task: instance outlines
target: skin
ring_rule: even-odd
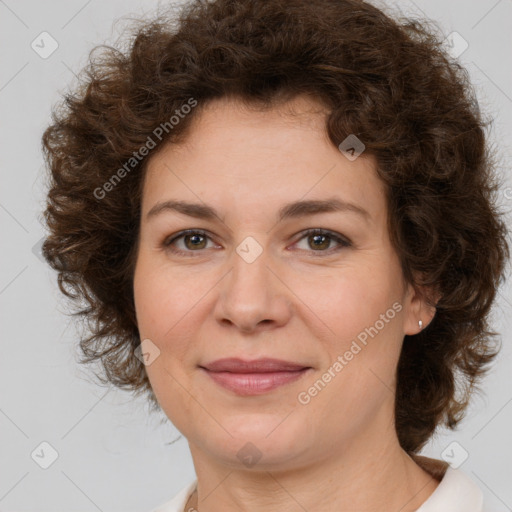
[[[376,160],[364,153],[352,162],[329,141],[325,129],[325,109],[311,97],[302,96],[265,112],[225,97],[202,106],[184,143],[165,146],[149,160],[143,189],[140,237],[134,279],[136,312],[141,339],[150,339],[161,353],[146,368],[153,390],[164,412],[188,441],[198,481],[197,491],[187,505],[203,512],[367,510],[415,511],[432,493],[439,484],[401,449],[394,426],[394,377],[404,336],[418,333],[420,318],[425,329],[434,314],[419,291],[405,283],[399,261],[389,239],[384,185],[376,174]],[[314,368],[300,379],[258,396],[241,397],[219,386],[197,366],[224,357],[258,358],[272,357],[301,363]],[[397,302],[402,308],[322,390],[305,405],[298,402],[298,394],[310,388],[365,329],[374,324]],[[368,212],[368,219],[351,211],[324,212],[278,221],[279,208],[296,200],[329,199],[335,197],[354,204]],[[148,218],[147,214],[159,201],[178,200],[210,205],[220,213],[214,220],[198,219],[169,209]],[[328,230],[347,238],[352,245],[344,247],[331,238],[318,248],[303,231],[312,228]],[[250,235],[260,246],[263,252],[250,264],[235,249]],[[236,455],[250,441],[262,455],[258,462],[249,468]],[[184,229],[206,230],[209,236],[191,241],[183,237],[167,247],[163,244]],[[187,253],[172,253],[170,247]]]

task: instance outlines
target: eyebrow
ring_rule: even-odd
[[[299,218],[315,214],[335,212],[348,212],[357,214],[367,221],[371,218],[370,214],[360,206],[335,198],[323,200],[302,200],[290,203],[284,206],[279,210],[278,217],[279,221],[282,221],[293,218]],[[156,203],[149,211],[146,216],[147,220],[164,212],[171,211],[175,211],[191,217],[207,220],[221,219],[218,213],[213,207],[204,204],[173,200]]]

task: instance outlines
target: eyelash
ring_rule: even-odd
[[[332,240],[339,244],[337,248],[325,250],[313,251],[315,250],[308,250],[305,252],[320,253],[314,255],[321,257],[325,255],[330,255],[334,252],[337,252],[352,245],[350,241],[331,231],[318,228],[312,228],[303,232],[301,237],[294,243],[297,243],[308,236],[315,235],[327,235]],[[189,229],[179,233],[171,238],[165,239],[162,245],[167,250],[175,254],[184,255],[192,258],[194,252],[201,252],[202,250],[193,251],[189,250],[185,251],[177,249],[172,246],[173,243],[187,235],[196,234],[211,239],[207,232],[199,229]]]

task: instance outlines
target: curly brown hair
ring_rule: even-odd
[[[495,159],[484,131],[488,123],[481,114],[466,70],[446,52],[438,26],[431,20],[396,19],[362,0],[218,0],[211,2],[196,0],[184,6],[177,16],[166,14],[144,21],[130,34],[128,52],[104,44],[92,50],[80,82],[53,111],[52,123],[43,134],[43,148],[48,170],[49,189],[45,217],[50,233],[43,245],[44,258],[58,273],[59,289],[79,306],[74,315],[86,321],[88,331],[81,339],[82,363],[100,362],[99,381],[146,394],[153,409],[159,409],[143,365],[134,354],[141,342],[136,320],[133,293],[133,274],[137,253],[142,184],[149,157],[141,157],[138,151],[152,139],[151,158],[166,144],[182,140],[203,105],[215,98],[233,96],[266,109],[301,94],[312,94],[330,109],[326,125],[329,138],[336,147],[351,133],[365,143],[367,153],[377,157],[379,177],[386,183],[390,237],[400,259],[405,279],[416,287],[427,286],[437,292],[436,314],[430,325],[416,336],[405,336],[397,371],[395,418],[399,443],[408,453],[417,453],[441,423],[453,428],[462,418],[472,392],[500,349],[493,345],[496,334],[490,330],[489,316],[509,255],[506,229],[495,200],[499,185]],[[169,121],[192,99],[199,105],[175,123]]]

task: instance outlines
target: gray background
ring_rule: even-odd
[[[0,104],[1,118],[0,129],[2,186],[0,190],[0,223],[2,231],[2,263],[0,267],[1,346],[0,371],[0,511],[146,511],[167,500],[195,476],[186,441],[169,422],[160,423],[157,416],[150,419],[144,403],[123,392],[96,384],[87,370],[75,363],[78,331],[56,286],[56,275],[38,258],[38,245],[44,234],[41,218],[45,195],[39,137],[49,122],[50,109],[85,64],[89,50],[96,44],[115,41],[125,24],[113,21],[128,15],[136,17],[152,11],[158,5],[156,1],[128,0],[17,1],[0,0]],[[512,102],[511,50],[512,46],[512,1],[425,0],[385,2],[391,8],[396,5],[408,16],[426,16],[439,22],[446,36],[455,30],[470,44],[458,58],[467,67],[478,94],[481,109],[495,119],[490,134],[502,154],[501,170],[505,183],[500,199],[504,208],[512,210],[511,150]],[[490,511],[512,510],[512,444],[510,440],[512,417],[511,280],[500,291],[493,317],[495,330],[503,334],[503,349],[492,374],[484,381],[482,394],[474,397],[468,415],[456,432],[440,431],[423,453],[440,459],[443,453],[460,461],[468,453],[461,467],[483,488]],[[43,59],[30,45],[45,30],[59,43],[56,52]],[[58,452],[58,459],[47,469],[42,469],[31,456],[35,449],[41,461],[51,453],[40,443],[47,442]]]

